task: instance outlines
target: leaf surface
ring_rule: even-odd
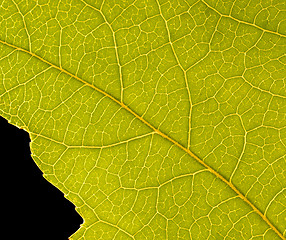
[[[271,1],[159,0],[93,1],[89,0],[37,1],[3,0],[0,7],[0,114],[13,124],[28,131],[32,140],[31,149],[33,158],[43,172],[45,178],[63,192],[84,219],[84,224],[70,239],[267,239],[286,239],[286,85],[285,56],[286,34],[285,1]]]

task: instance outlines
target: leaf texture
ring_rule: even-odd
[[[207,239],[211,240],[224,239],[286,239],[286,72],[285,68],[286,22],[286,0],[279,1],[245,0],[240,1],[226,0],[107,0],[103,1],[79,0],[2,0],[0,6],[0,114],[13,124],[28,131],[32,140],[31,149],[33,158],[42,171],[45,178],[63,192],[84,219],[84,224],[70,239]]]

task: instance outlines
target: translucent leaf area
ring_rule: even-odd
[[[45,178],[62,191],[75,206],[84,221],[79,230],[72,235],[70,239],[123,239],[154,240],[164,239],[183,240],[258,239],[273,240],[286,238],[286,48],[286,0],[117,0],[2,0],[0,4],[0,115],[8,119],[10,123],[26,130],[30,134],[32,157],[42,171]]]

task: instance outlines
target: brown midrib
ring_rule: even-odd
[[[136,113],[122,102],[118,100],[111,95],[89,83],[64,69],[59,67],[37,55],[29,51],[19,47],[13,45],[4,41],[0,40],[0,43],[26,53],[34,57],[47,64],[60,71],[65,73],[70,76],[76,79],[86,85],[101,93],[112,100],[118,104],[123,108],[133,115],[159,135],[164,138],[171,142],[187,153],[201,164],[217,177],[225,183],[245,202],[267,223],[272,230],[274,230],[281,239],[286,240],[286,239],[261,211],[252,204],[233,184],[226,179],[219,173],[217,172],[198,157],[192,152],[173,139],[168,136],[152,125],[144,119],[142,118]]]

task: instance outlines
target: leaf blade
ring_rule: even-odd
[[[248,201],[248,204],[255,210],[256,213],[258,213],[262,219],[283,239],[283,235],[274,227],[255,205],[252,204],[247,198],[243,197],[244,195],[237,190],[229,180],[226,179],[231,176],[226,174],[227,169],[222,171],[222,176],[220,170],[213,170],[213,168],[208,165],[205,160],[203,161],[197,157],[187,148],[188,147],[186,135],[188,134],[185,134],[186,130],[182,130],[182,132],[175,131],[181,128],[174,129],[175,134],[172,134],[172,131],[168,130],[168,124],[165,126],[160,123],[166,121],[166,123],[170,122],[171,118],[168,117],[162,120],[159,120],[156,117],[155,120],[151,118],[148,119],[148,114],[146,116],[147,120],[136,113],[136,111],[131,110],[127,105],[116,99],[118,99],[118,95],[114,92],[111,94],[106,90],[102,90],[90,83],[64,69],[56,64],[45,59],[45,54],[43,58],[23,48],[16,47],[12,44],[7,43],[1,40],[1,43],[6,44],[6,46],[12,47],[18,51],[17,54],[20,50],[22,53],[28,54],[33,57],[29,57],[25,56],[30,61],[29,59],[33,59],[31,61],[34,61],[36,57],[38,60],[45,63],[43,67],[37,70],[39,75],[36,75],[37,83],[31,89],[35,90],[30,91],[30,88],[27,81],[27,85],[25,86],[25,81],[24,84],[20,85],[17,91],[17,86],[13,87],[10,94],[10,91],[7,91],[6,86],[1,89],[1,92],[7,91],[8,99],[3,98],[1,95],[1,99],[4,99],[4,105],[2,103],[1,114],[5,114],[8,119],[12,120],[13,123],[19,126],[19,125],[26,128],[29,131],[29,128],[36,126],[38,123],[40,126],[38,126],[38,130],[41,133],[42,130],[39,130],[43,126],[47,124],[48,127],[44,131],[50,133],[59,131],[54,136],[58,136],[56,138],[61,138],[65,143],[67,149],[73,147],[79,146],[81,143],[83,147],[88,146],[89,145],[84,143],[84,139],[87,139],[86,142],[91,145],[97,145],[93,142],[93,139],[100,139],[98,144],[107,144],[112,148],[117,146],[112,146],[123,141],[126,153],[125,154],[127,156],[127,152],[126,147],[128,149],[129,139],[133,139],[139,137],[140,135],[145,136],[146,135],[147,138],[154,134],[148,135],[152,130],[156,135],[159,135],[163,139],[154,144],[156,147],[152,145],[152,148],[150,147],[150,154],[153,150],[156,156],[160,156],[159,152],[162,150],[158,149],[158,146],[163,146],[167,144],[166,141],[168,141],[175,146],[174,147],[170,147],[166,155],[168,155],[173,148],[178,149],[175,152],[178,152],[182,150],[192,157],[198,160],[207,169],[222,181],[232,188],[239,196],[242,196],[242,199]],[[40,97],[41,94],[35,94],[36,92],[45,93],[47,96],[51,96],[51,91],[48,90],[48,87],[44,85],[42,89],[45,89],[40,91],[38,91],[40,85],[41,79],[39,78],[41,75],[43,73],[47,79],[46,75],[51,69],[46,64],[50,65],[54,70],[57,70],[57,74],[51,73],[52,78],[56,79],[57,84],[63,85],[64,82],[71,81],[76,79],[76,80],[81,82],[81,84],[78,82],[79,90],[71,90],[76,89],[74,80],[72,86],[69,86],[67,88],[71,88],[67,91],[71,93],[71,98],[76,98],[77,100],[74,104],[71,104],[74,107],[70,108],[73,112],[71,112],[70,116],[73,116],[71,118],[66,120],[67,124],[59,125],[59,123],[56,123],[57,125],[56,129],[52,118],[56,118],[64,115],[61,113],[54,113],[54,116],[49,120],[50,122],[40,124],[37,122],[33,124],[31,119],[47,119],[47,113],[40,114],[36,118],[35,116],[38,114],[33,113],[33,110],[37,108],[34,106],[41,104],[41,107],[44,107],[47,112],[52,109],[53,104],[57,104],[50,101],[48,101],[48,104],[46,105],[44,103],[42,105]],[[112,209],[112,204],[108,205],[106,200],[106,203],[99,206],[97,212],[102,213],[102,212],[109,212],[115,215],[114,217],[106,220],[98,220],[99,218],[95,213],[92,213],[94,210],[85,210],[87,215],[89,214],[92,215],[94,219],[97,219],[99,225],[104,222],[104,224],[100,226],[108,226],[106,225],[109,222],[109,228],[114,229],[117,224],[121,226],[115,230],[113,237],[115,236],[119,238],[120,234],[127,234],[128,236],[132,236],[125,233],[127,229],[132,231],[132,234],[139,233],[138,226],[141,224],[142,229],[146,229],[144,231],[149,231],[147,228],[151,226],[145,226],[140,223],[141,220],[136,217],[136,214],[132,213],[132,209],[129,210],[129,215],[124,215],[123,212],[120,212],[120,209],[112,211],[110,209]],[[247,125],[247,122],[244,119],[252,119],[251,116],[258,114],[265,113],[267,117],[262,116],[262,117],[255,119],[255,121],[252,120],[249,122],[249,127],[244,128],[249,132],[256,132],[256,128],[259,124],[269,121],[268,119],[273,119],[273,115],[268,112],[268,116],[266,113],[270,106],[270,109],[273,109],[272,112],[278,111],[279,113],[283,117],[283,107],[281,108],[281,98],[278,99],[270,96],[269,98],[268,89],[266,91],[265,95],[262,95],[260,93],[251,92],[252,98],[254,99],[253,102],[257,101],[260,102],[267,102],[267,104],[263,103],[257,106],[254,114],[251,111],[246,111],[244,109],[247,109],[248,102],[246,102],[244,108],[241,109],[242,120],[241,121],[242,123]],[[108,107],[105,110],[104,107],[101,108],[104,109],[103,112],[106,110],[109,114],[99,114],[98,120],[103,115],[105,119],[115,121],[110,124],[111,127],[108,129],[106,125],[100,126],[100,124],[97,124],[97,129],[103,128],[102,135],[95,137],[90,134],[84,133],[89,131],[82,129],[80,133],[81,124],[79,124],[81,122],[81,118],[87,119],[88,117],[84,117],[84,112],[89,112],[89,116],[92,111],[96,107],[93,105],[94,101],[100,105],[101,102],[105,100],[104,97],[95,97],[95,94],[83,86],[86,85],[94,89],[99,93],[110,99],[108,100],[115,103],[112,107]],[[170,222],[163,219],[166,219],[166,216],[168,216],[167,218],[171,218],[175,216],[184,216],[182,209],[185,208],[181,206],[180,211],[178,209],[176,210],[176,204],[175,203],[177,200],[172,200],[174,206],[168,205],[169,207],[164,207],[159,211],[160,214],[153,216],[153,219],[149,220],[150,222],[146,221],[152,225],[158,235],[164,238],[163,236],[166,237],[166,234],[170,234],[170,231],[163,231],[158,224],[161,223],[166,226],[167,230],[169,226],[168,224]],[[164,165],[166,160],[164,158],[154,163],[150,160],[146,162],[148,163],[148,167],[146,168],[142,165],[138,168],[142,170],[142,173],[140,172],[139,176],[137,172],[135,175],[139,180],[136,181],[139,183],[139,186],[143,183],[143,186],[149,187],[155,184],[157,186],[163,183],[158,181],[158,178],[156,183],[156,179],[160,168],[160,165]],[[284,147],[281,137],[276,139],[276,142],[275,141],[268,140],[270,135],[277,136],[282,133],[280,133],[283,130],[283,123],[278,118],[275,123],[280,127],[279,131],[276,131],[275,133],[269,133],[270,130],[266,127],[267,131],[262,131],[262,133],[254,134],[254,139],[268,131],[268,135],[266,134],[263,139],[267,139],[266,147],[263,146],[262,148],[265,153],[269,152],[270,153],[273,152],[273,146],[274,148],[280,149],[280,156],[275,156],[273,164],[276,164],[279,161],[283,164],[283,152]],[[119,184],[120,180],[116,176],[116,174],[110,174],[108,166],[105,165],[104,167],[108,174],[105,173],[99,168],[93,173],[94,175],[93,178],[100,179],[102,175],[106,182],[102,183],[106,185],[105,194],[109,195],[114,193],[112,191],[116,192],[116,188],[118,188],[118,192],[124,192],[119,194],[118,197],[114,197],[113,203],[116,206],[115,201],[120,200],[120,194],[127,194],[126,191],[119,189],[120,184]],[[205,218],[198,217],[198,220],[194,220],[193,224],[190,223],[189,228],[191,229],[189,230],[191,235],[194,234],[198,234],[198,238],[204,238],[208,236],[201,235],[202,233],[197,233],[196,229],[200,224],[209,224],[210,234],[209,236],[213,236],[220,230],[212,230],[215,229],[214,225],[208,223],[210,221]],[[60,182],[65,182],[67,177],[64,169],[65,163],[59,163],[62,162],[60,159],[57,164],[57,173],[55,176],[59,176],[55,178],[54,177],[50,179],[54,184],[58,184],[60,189],[62,189],[64,192],[69,192],[69,190]],[[279,179],[283,179],[283,172],[279,178],[276,177],[272,170],[272,173],[266,173],[273,177],[273,176],[278,180],[278,186],[272,194],[272,195],[278,194],[279,197],[281,193],[283,197],[283,187],[281,191],[281,185],[279,186]],[[174,186],[170,184],[170,188],[168,184],[168,190],[161,190],[161,188],[158,191],[157,196],[164,196],[166,192],[170,192],[166,195],[170,194],[177,195],[173,193],[176,184]],[[235,126],[240,124],[232,124],[240,119],[234,121],[231,117],[224,124],[231,127],[235,131],[230,133],[230,136],[236,135]],[[26,100],[22,102],[29,102],[26,106],[20,103],[20,102],[12,103],[15,104],[14,110],[9,103],[10,99],[16,98],[15,99],[22,98]],[[245,144],[246,148],[245,149],[250,153],[250,156],[255,150],[251,149],[251,136],[248,138],[248,134],[247,137],[244,137],[248,142]],[[222,79],[232,79],[232,76],[228,76],[228,74],[233,74],[235,71],[230,72],[229,70],[220,74]],[[258,174],[266,179],[261,178],[261,181],[264,181],[270,178],[262,175],[267,172],[268,168],[260,168],[261,170],[265,169],[265,171],[261,171]],[[172,55],[167,53],[167,54],[163,51],[157,53],[158,54],[157,59],[166,58],[167,55]],[[200,115],[200,112],[197,113],[196,106],[191,110],[194,117],[192,119],[196,119]],[[24,69],[28,67],[22,62],[16,64],[16,69]],[[11,59],[11,62],[17,62],[17,57],[14,57],[13,52],[8,54],[8,58]],[[188,231],[185,229],[178,230],[178,234],[186,237]],[[116,205],[121,206],[130,206],[132,201],[128,203],[124,204],[122,202],[124,202],[124,198]],[[130,227],[130,223],[127,222],[131,219],[138,219],[133,221],[137,222],[137,226]],[[176,174],[183,174],[186,179],[190,179],[184,175],[183,167],[181,167],[176,171]],[[281,47],[276,52],[272,50],[273,58],[277,58],[277,53],[281,55]],[[214,111],[211,109],[215,105],[212,103],[204,107],[202,113],[205,109],[210,109],[210,112]],[[226,59],[236,54],[235,52],[230,54],[226,52],[222,59]],[[235,227],[229,229],[223,233],[228,235],[230,232],[231,234],[238,234],[238,233],[233,233]],[[173,99],[169,100],[170,102],[167,101],[168,104],[174,104],[174,99],[183,94],[179,92]],[[90,123],[98,123],[97,119],[93,119],[91,117],[87,123],[84,124],[90,125]],[[125,121],[130,123],[125,124],[127,126],[118,132],[116,128],[120,128],[123,123]],[[154,102],[160,106],[164,106],[164,101],[160,102],[160,100],[154,99]],[[22,112],[29,116],[23,117],[19,117],[17,112]],[[167,69],[162,71],[168,71],[168,62],[162,64],[163,69],[167,67]],[[188,158],[188,160],[185,160],[184,164],[189,164],[191,162],[193,163],[192,158]],[[63,177],[59,182],[55,179],[61,175],[61,172],[64,172]],[[248,221],[250,221],[253,225],[255,220],[253,220],[250,212]],[[185,114],[183,123],[186,123],[188,121],[188,114]],[[196,146],[194,138],[191,142],[191,145],[192,148]],[[170,171],[169,176],[173,176],[174,179],[175,177],[171,170],[163,170],[167,172]],[[109,189],[108,186],[114,181],[115,187]],[[237,64],[235,59],[230,58],[230,63]],[[205,153],[201,151],[199,147],[197,151],[204,157]],[[46,165],[44,168],[47,168],[46,171],[51,171],[51,166]],[[249,190],[251,194],[251,188],[249,186],[248,189],[242,191],[245,192],[247,195]],[[169,79],[175,78],[175,76],[178,76],[175,71]],[[152,116],[154,114],[154,109],[156,109],[154,106],[150,107],[153,111],[149,115]],[[177,119],[179,116],[182,116],[182,113],[178,115],[173,115],[173,119]],[[41,138],[39,133],[35,133],[35,139]],[[65,131],[64,136],[60,136],[61,128]],[[273,37],[275,44],[274,45],[277,46],[277,42],[279,42],[281,39],[275,40],[275,37]],[[203,199],[207,199],[207,194],[201,193]],[[221,133],[226,129],[225,126],[221,126]],[[256,182],[258,184],[257,188],[255,185],[254,189],[258,189],[259,194],[259,181]],[[205,64],[205,60],[204,59],[197,65],[198,66],[204,63]],[[61,111],[68,111],[68,108],[61,108],[60,106]],[[137,167],[134,164],[131,169],[137,169],[135,172],[138,171]],[[220,169],[220,165],[217,166],[213,165],[214,169]],[[75,106],[77,101],[81,102],[79,107]],[[236,184],[239,182],[239,177],[237,181],[235,177],[230,179],[234,179]],[[94,192],[104,192],[101,189],[94,190]],[[163,199],[160,200],[162,202],[160,206],[164,206],[166,203],[164,203]],[[89,132],[98,131],[93,127]],[[32,63],[33,66],[42,65],[38,63]],[[75,194],[73,194],[74,202],[76,198],[78,202],[78,197],[74,196]],[[115,112],[114,110],[116,105],[120,105]],[[33,109],[30,115],[26,113],[29,112],[29,109]],[[227,141],[224,144],[230,144],[231,147],[233,144],[232,142],[228,143]],[[171,224],[171,220],[170,223],[174,228],[176,224],[174,222]],[[171,165],[173,164],[173,168],[177,164],[174,161]],[[212,184],[209,184],[207,188],[211,189]],[[220,57],[216,57],[214,58],[216,61],[220,59]],[[162,169],[172,169],[166,165],[166,167]],[[207,118],[202,118],[205,121],[211,120]],[[17,106],[21,106],[21,111],[19,111]],[[170,136],[164,133],[164,130],[170,134]],[[74,185],[70,179],[69,185]],[[190,208],[195,208],[197,205],[190,206]],[[182,109],[185,109],[187,105],[183,105]],[[90,138],[87,137],[78,137],[78,136],[90,136]],[[206,57],[208,61],[213,58]],[[247,169],[244,169],[243,172],[247,173]],[[176,159],[176,153],[172,159]],[[184,140],[182,140],[181,136],[184,135]],[[277,172],[281,167],[275,169]],[[263,207],[268,209],[269,205]],[[103,214],[101,218],[107,217]],[[224,116],[227,116],[228,113],[224,113]],[[249,237],[250,235],[246,234],[245,237]],[[103,106],[108,106],[107,102]],[[130,117],[125,116],[130,113]],[[136,148],[132,151],[135,152],[137,151]],[[28,78],[24,75],[23,79]],[[157,72],[154,69],[150,71]],[[146,125],[145,128],[140,125]],[[147,157],[138,157],[143,159]],[[257,190],[254,191],[254,194],[257,193]],[[270,196],[268,191],[266,195]],[[85,206],[85,209],[88,209],[88,206]],[[121,222],[118,216],[121,216]],[[223,139],[228,137],[222,136]],[[139,140],[140,141],[141,139],[135,139],[135,141]],[[261,41],[263,49],[263,41]],[[35,80],[31,78],[31,82]],[[63,101],[63,105],[67,104]],[[90,110],[88,106],[92,106]],[[130,172],[126,174],[132,175]],[[259,203],[259,201],[255,200],[257,205],[257,202]],[[239,205],[243,205],[240,201]],[[264,230],[268,234],[269,231]],[[198,118],[199,121],[201,121],[201,118]],[[138,119],[139,122],[133,119]],[[191,132],[194,137],[194,132]],[[125,134],[125,137],[120,137]],[[38,164],[43,164],[39,161]],[[132,179],[129,175],[129,180]],[[217,216],[212,221],[215,221]],[[147,150],[142,151],[146,153]],[[241,187],[244,185],[237,185]],[[188,169],[189,173],[191,168]],[[283,47],[283,41],[281,42]],[[161,84],[165,82],[163,80]],[[76,91],[76,93],[72,93],[72,92]],[[78,96],[77,93],[81,93]],[[251,94],[247,93],[247,96]],[[88,97],[84,98],[84,95]],[[90,98],[92,101],[88,101]],[[121,115],[120,112],[124,112]],[[65,128],[70,130],[64,130]],[[242,134],[240,133],[240,139]],[[217,153],[219,157],[220,153]],[[112,155],[108,159],[111,159]],[[160,178],[163,178],[164,174]],[[174,48],[172,51],[175,52]],[[172,87],[171,90],[175,89]],[[269,186],[270,188],[274,185]],[[205,204],[208,205],[207,201]],[[271,65],[269,69],[271,70]],[[69,102],[70,99],[67,98]],[[257,119],[259,120],[257,124]],[[79,167],[80,169],[84,167]],[[132,198],[134,202],[134,197]],[[195,222],[198,221],[199,224]],[[199,173],[199,170],[196,170]],[[73,174],[70,174],[71,177]],[[89,184],[92,184],[92,181]],[[228,223],[231,225],[231,222]],[[63,74],[58,72],[62,72]],[[192,124],[194,124],[192,120]],[[32,149],[33,151],[37,151]],[[211,149],[206,151],[210,151]],[[124,177],[122,176],[122,180]],[[192,71],[193,67],[191,68]],[[207,125],[206,123],[203,124]],[[69,132],[68,134],[65,133]],[[138,212],[137,215],[140,213]],[[4,50],[7,51],[7,49]],[[208,64],[205,65],[208,66]],[[223,94],[220,95],[223,96]],[[57,131],[54,130],[57,129]],[[130,141],[133,142],[133,140]],[[40,155],[40,153],[37,154]],[[236,165],[239,166],[239,164]],[[77,178],[80,179],[80,177]],[[81,184],[84,185],[84,183]],[[183,185],[188,183],[185,183]],[[217,196],[219,198],[220,196]],[[88,198],[87,196],[85,198]],[[258,206],[260,208],[261,206]],[[108,233],[108,231],[105,232]]]

